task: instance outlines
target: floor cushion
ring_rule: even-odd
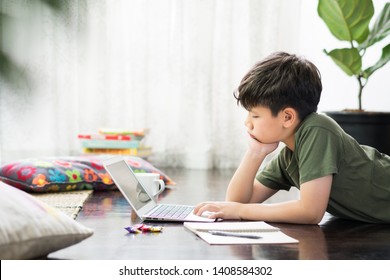
[[[117,189],[111,178],[104,168],[102,162],[106,158],[111,157],[108,155],[100,156],[84,156],[62,157],[53,157],[33,158],[10,162],[5,164],[0,167],[0,180],[8,184],[28,192],[53,192],[77,190],[87,189],[100,190],[108,190]],[[129,156],[124,157],[135,173],[145,172],[148,173],[158,173],[167,186],[175,183],[163,172],[147,161],[139,157]]]
[[[31,259],[42,258],[46,256],[50,253],[77,243],[87,238],[93,234],[93,230],[86,227],[79,223],[60,211],[35,198],[29,194],[16,188],[0,182],[0,259]]]

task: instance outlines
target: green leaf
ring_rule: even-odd
[[[1,50],[0,51],[0,84],[2,80],[11,86],[20,87],[18,88],[26,86],[30,83],[30,79],[29,76],[24,68],[17,64],[6,54]]]
[[[318,15],[322,18],[333,35],[340,40],[352,42],[354,40],[360,43],[364,41],[369,33],[368,26],[370,21],[374,14],[374,8],[371,0],[319,0],[318,9]]]
[[[67,10],[69,5],[69,1],[65,1],[51,0],[40,0],[42,3],[46,5],[53,10],[59,12],[63,12]]]
[[[382,54],[380,58],[376,64],[371,67],[367,68],[368,69],[364,70],[363,74],[366,79],[372,75],[375,71],[382,67],[390,61],[390,44],[389,44],[382,49]]]
[[[358,50],[355,48],[347,48],[343,49],[335,49],[330,52],[329,53],[325,51],[326,54],[331,57],[334,62],[348,75],[350,76],[354,75],[358,75],[361,71],[362,63],[361,57],[359,54]]]
[[[384,38],[390,34],[390,3],[386,3],[385,7],[384,7],[373,26],[373,27],[369,35],[365,41],[359,46],[359,49],[365,49],[374,44],[380,41]]]

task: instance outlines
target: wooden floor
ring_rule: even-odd
[[[156,259],[179,259],[183,260],[228,259],[281,259],[285,260],[306,259],[331,259],[342,260],[363,259],[367,260],[382,259],[390,260],[390,225],[381,225],[361,223],[334,218],[327,214],[319,226],[312,225],[272,224],[278,227],[286,234],[299,240],[299,244],[257,245],[209,245],[190,232],[184,229],[182,223],[168,223],[160,224],[165,227],[162,233],[130,234],[123,228],[140,222],[132,213],[130,207],[119,191],[110,192],[94,192],[86,203],[77,220],[84,225],[94,229],[94,235],[80,243],[49,255],[50,259],[86,259],[91,260],[104,259],[108,260],[125,259],[151,260]],[[204,200],[222,200],[225,194],[225,190],[234,170],[210,170],[212,171],[168,169],[164,171],[177,182],[176,186],[160,195],[159,200],[165,203],[178,203],[194,205]],[[285,192],[273,200],[295,198],[297,193],[290,194]]]

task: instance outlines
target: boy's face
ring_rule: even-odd
[[[284,126],[285,115],[284,115],[283,111],[279,112],[277,116],[273,116],[270,109],[262,106],[257,106],[248,111],[248,115],[245,121],[245,125],[250,136],[255,139],[262,143],[267,144],[283,141],[286,136]]]

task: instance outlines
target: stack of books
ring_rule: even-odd
[[[102,154],[125,155],[144,157],[151,155],[152,151],[151,147],[147,147],[141,144],[146,132],[145,130],[139,131],[124,131],[108,129],[100,129],[98,133],[78,134],[78,139],[80,139],[84,155],[85,154]]]

